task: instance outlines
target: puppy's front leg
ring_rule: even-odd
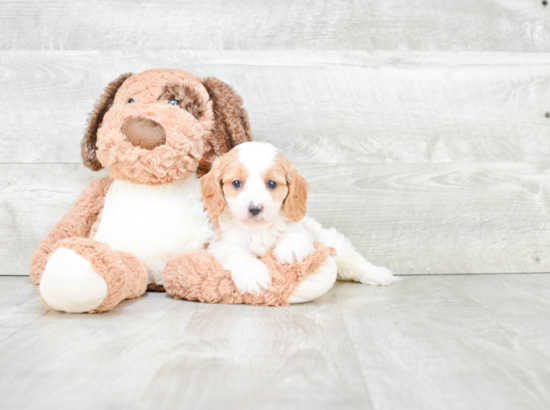
[[[303,263],[305,258],[315,250],[313,243],[313,238],[311,234],[304,229],[301,230],[297,230],[286,232],[280,239],[273,251],[273,254],[279,263],[292,263],[296,261]]]
[[[271,273],[269,268],[255,256],[249,253],[241,251],[236,251],[218,258],[224,269],[231,271],[233,281],[241,293],[259,294],[262,290],[270,287],[272,283]]]

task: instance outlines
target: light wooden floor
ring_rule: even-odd
[[[341,282],[324,297],[313,303],[290,308],[276,308],[212,305],[173,300],[165,294],[148,293],[144,298],[124,302],[111,312],[95,315],[72,315],[46,311],[40,302],[36,288],[27,277],[0,277],[0,409],[113,409],[134,408],[175,409],[414,409],[548,409],[550,405],[550,274],[482,275],[409,276],[389,287],[379,288]]]

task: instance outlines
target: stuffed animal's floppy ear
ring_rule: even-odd
[[[206,175],[201,178],[202,184],[201,192],[205,208],[211,220],[213,221],[221,215],[225,207],[225,199],[222,187],[222,178],[224,165],[222,160],[218,159],[214,162],[212,169]]]
[[[287,177],[287,182],[289,187],[289,191],[283,205],[283,209],[287,217],[293,222],[297,222],[305,217],[307,209],[307,201],[309,185],[306,179],[300,175],[296,169],[293,166],[289,171]]]
[[[103,167],[96,157],[97,144],[97,132],[102,123],[105,113],[110,109],[117,91],[127,78],[131,77],[133,73],[127,73],[120,76],[108,85],[99,99],[96,103],[95,106],[88,119],[88,127],[81,143],[81,153],[84,165],[94,171],[101,170]]]
[[[219,156],[224,154],[237,145],[248,141],[252,141],[252,137],[248,115],[246,111],[242,106],[243,102],[242,98],[238,95],[232,87],[218,79],[212,77],[203,79],[203,84],[208,92],[213,104],[213,109],[215,122],[215,126],[210,143],[212,146],[216,155]]]

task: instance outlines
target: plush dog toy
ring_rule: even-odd
[[[213,230],[201,197],[201,184],[198,178],[208,172],[215,158],[241,143],[252,139],[247,114],[242,105],[242,100],[230,86],[214,78],[204,78],[179,70],[155,69],[136,74],[124,74],[111,83],[99,100],[89,119],[89,126],[82,142],[83,163],[92,170],[109,169],[109,177],[93,181],[80,195],[67,213],[39,244],[31,259],[30,275],[34,283],[40,285],[40,293],[45,304],[55,310],[69,312],[101,312],[111,309],[124,299],[141,296],[147,288],[163,290],[163,270],[170,265],[170,281],[186,281],[189,295],[202,292],[204,286],[217,278],[217,273],[206,268],[193,277],[178,277],[178,268],[182,255],[190,255],[205,248],[212,238]],[[293,268],[279,266],[280,271],[273,274],[286,283],[284,302],[305,281],[312,280],[319,273],[336,277],[336,267],[326,247],[318,245],[316,260],[299,268],[301,274],[290,276],[285,273]],[[230,292],[234,285],[226,278],[222,288]]]

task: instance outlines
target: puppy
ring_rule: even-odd
[[[271,249],[276,259],[283,263],[302,262],[314,249],[313,241],[317,240],[336,249],[337,253],[336,260],[339,280],[352,280],[372,285],[387,285],[393,282],[392,272],[385,268],[374,266],[358,253],[347,238],[333,228],[325,229],[315,220],[306,216],[307,195],[309,187],[307,182],[284,156],[273,145],[263,142],[246,142],[234,148],[228,153],[216,159],[210,172],[202,178],[202,194],[205,207],[214,225],[216,237],[207,250],[231,273],[236,286],[243,293],[257,294],[271,285],[271,275],[268,267],[258,259]]]

